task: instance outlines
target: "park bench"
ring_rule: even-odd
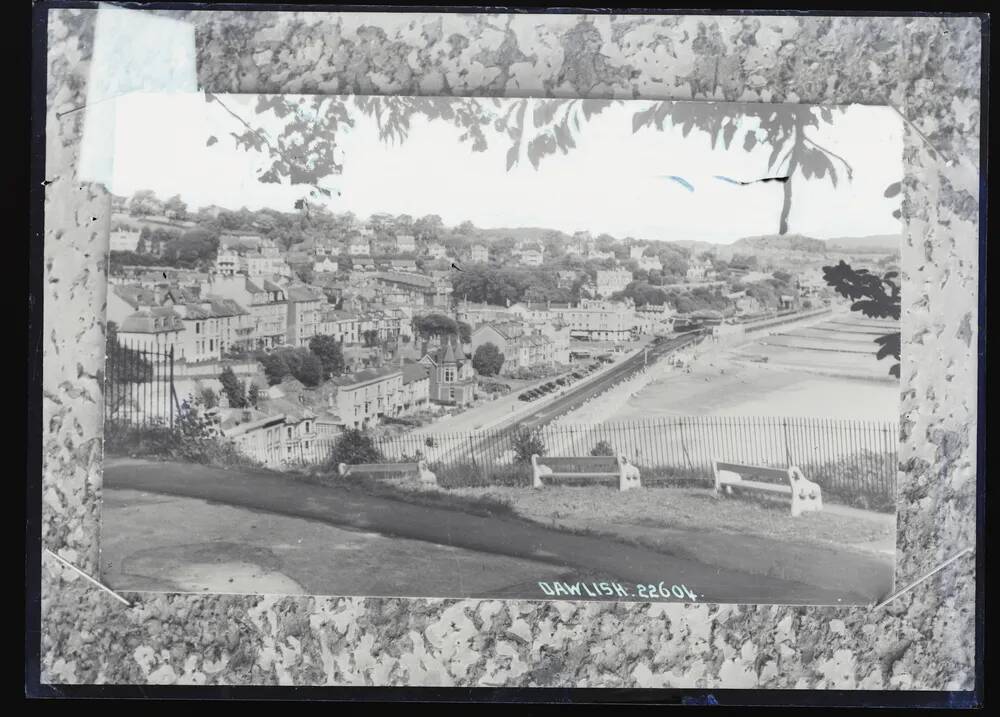
[[[417,476],[421,483],[437,485],[436,475],[427,468],[425,462],[421,462],[370,464],[357,464],[349,465],[341,462],[338,467],[338,472],[341,478],[352,476],[394,477],[401,476]]]
[[[534,454],[531,459],[533,478],[533,487],[538,488],[545,487],[541,477],[556,478],[595,479],[616,479],[620,492],[641,487],[640,474],[638,468],[630,463],[624,456],[544,457]]]
[[[792,466],[785,468],[767,467],[727,462],[713,460],[713,468],[716,496],[723,490],[728,494],[732,494],[733,487],[787,495],[791,496],[791,514],[795,518],[805,512],[822,510],[822,498],[820,486],[806,479],[799,468]],[[775,483],[744,479],[743,475],[780,480],[784,483]]]

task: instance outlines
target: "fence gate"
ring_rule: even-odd
[[[126,341],[118,341],[106,356],[104,391],[105,421],[122,426],[165,425],[173,428],[175,419],[180,414],[180,406],[174,385],[174,351],[172,346],[168,349],[158,351],[136,346]]]

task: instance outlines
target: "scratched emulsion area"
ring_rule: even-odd
[[[980,24],[978,19],[629,16],[243,13],[214,12],[164,13],[196,25],[199,85],[212,92],[478,95],[891,104],[909,120],[905,156],[902,426],[897,584],[903,586],[975,541],[975,482]],[[861,608],[576,604],[567,603],[145,594],[129,609],[49,558],[43,559],[41,649],[43,683],[569,686],[970,689],[974,672],[974,562],[967,556],[878,611]],[[57,114],[84,103],[96,10],[61,10],[50,12],[45,216],[43,545],[90,573],[97,573],[101,472],[101,376],[109,199],[104,190],[75,180],[83,113]]]

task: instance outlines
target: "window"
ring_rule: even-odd
[[[287,432],[286,434],[288,439],[292,438],[293,431],[292,427],[288,426],[286,430]]]
[[[201,325],[198,321],[195,324],[195,332],[196,334],[200,334]]]

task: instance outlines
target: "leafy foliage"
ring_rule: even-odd
[[[329,456],[328,465],[334,468],[341,463],[352,465],[356,464],[375,463],[379,462],[384,458],[368,433],[360,429],[348,428],[336,440]]]
[[[505,358],[496,345],[490,342],[488,342],[479,346],[474,353],[472,360],[473,367],[478,374],[482,376],[494,376],[499,373],[503,365]]]
[[[309,350],[319,358],[322,364],[324,378],[341,375],[345,369],[345,362],[341,344],[335,337],[326,335],[318,335],[311,338],[309,344]]]
[[[256,358],[262,365],[269,385],[276,385],[290,375],[308,387],[315,387],[323,381],[324,369],[321,359],[305,347],[275,349],[269,353],[263,352],[256,353]]]
[[[215,391],[210,387],[205,387],[201,392],[199,397],[202,404],[207,409],[216,408],[219,404],[219,398]]]
[[[852,301],[851,310],[860,312],[868,317],[899,320],[901,313],[900,284],[897,271],[889,271],[882,274],[873,273],[866,269],[855,269],[842,260],[835,266],[823,267],[824,280],[840,295]],[[879,346],[876,355],[879,360],[892,356],[897,360],[889,370],[889,374],[899,379],[900,373],[901,337],[899,331],[877,337],[874,341]]]
[[[511,438],[512,448],[515,455],[515,462],[520,463],[530,463],[532,455],[536,454],[540,456],[544,455],[546,451],[546,446],[543,437],[539,431],[531,429],[523,425],[519,425],[514,428]]]
[[[258,181],[313,185],[313,195],[332,196],[322,181],[341,173],[343,166],[336,158],[338,130],[355,125],[352,108],[374,121],[381,140],[398,144],[408,139],[415,117],[449,122],[461,130],[460,140],[477,153],[488,149],[488,129],[510,141],[506,154],[506,167],[509,172],[525,158],[536,171],[545,157],[571,152],[587,121],[621,101],[589,99],[517,99],[513,100],[401,96],[303,97],[260,96],[255,112],[282,121],[281,130],[273,136],[226,108],[240,123],[242,131],[231,133],[238,147],[268,153],[272,165],[258,177]],[[842,175],[851,180],[854,170],[848,162],[810,137],[806,130],[833,122],[834,113],[844,110],[824,107],[816,108],[793,105],[745,104],[734,114],[733,106],[714,102],[664,102],[652,103],[632,115],[632,129],[679,127],[685,138],[696,129],[708,135],[711,145],[729,148],[738,137],[744,151],[753,151],[759,144],[769,146],[768,170],[792,178],[827,179],[836,185]],[[785,181],[779,233],[786,233],[792,193],[792,181]],[[419,236],[434,235],[418,221],[413,224]],[[220,98],[209,94],[208,99],[226,107]]]
[[[604,439],[596,444],[589,454],[592,456],[615,456],[616,452],[613,446]]]
[[[412,322],[414,331],[419,338],[426,339],[433,337],[441,338],[458,335],[459,329],[458,322],[445,314],[437,313],[432,313],[414,317]]]
[[[257,467],[257,462],[243,454],[235,444],[220,435],[213,421],[206,417],[201,409],[199,400],[189,397],[180,403],[180,410],[172,428],[162,421],[147,425],[132,425],[111,421],[105,425],[105,450],[110,455],[159,458],[192,462],[208,465],[227,467]]]
[[[243,408],[247,406],[247,400],[245,388],[230,366],[226,366],[221,373],[219,378],[222,385],[222,389],[227,398],[230,408]]]

